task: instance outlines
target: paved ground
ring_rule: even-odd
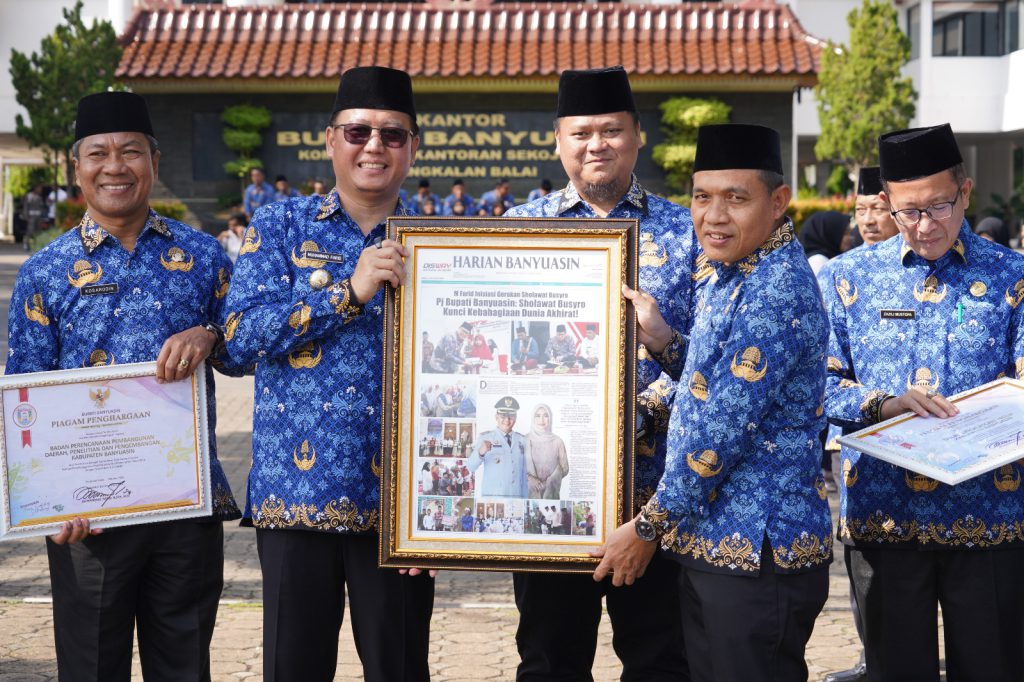
[[[514,639],[517,621],[509,573],[445,572],[438,577],[430,659],[434,681],[512,680],[518,659]],[[0,682],[56,680],[47,564],[42,540],[19,540],[0,544]],[[260,576],[253,531],[230,524],[225,528],[225,587],[212,647],[213,677],[217,681],[262,679]],[[826,671],[848,668],[856,661],[859,649],[848,604],[848,588],[841,556],[831,568],[830,597],[819,618],[807,652],[811,680],[820,680]],[[243,497],[251,444],[252,380],[217,378],[220,455],[234,491]],[[11,286],[24,254],[8,246],[0,246],[0,319],[5,324]],[[622,671],[611,648],[610,627],[604,618],[593,675],[596,680],[616,680]],[[342,633],[337,680],[361,680],[361,673],[347,620]],[[6,357],[6,334],[0,333],[0,358]],[[135,678],[141,679],[136,657]]]

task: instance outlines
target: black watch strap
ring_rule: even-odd
[[[225,332],[224,327],[212,321],[208,321],[200,325],[206,330],[214,334],[216,338],[216,341],[213,349],[211,352],[211,356],[217,356],[223,351],[225,343]]]

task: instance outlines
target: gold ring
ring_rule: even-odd
[[[927,397],[932,398],[936,397],[939,393],[935,390],[929,390],[925,393]]]
[[[190,365],[190,361],[187,359],[182,358],[179,362],[177,366],[178,366],[178,368],[183,370],[188,368]]]

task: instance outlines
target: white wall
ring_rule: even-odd
[[[1017,50],[1006,57],[1006,82],[1008,86],[1004,99],[1002,125],[1002,130],[1024,130],[1024,50]]]
[[[0,0],[0,133],[12,133],[15,128],[15,114],[24,112],[16,102],[14,89],[10,79],[10,56],[12,48],[26,54],[39,51],[41,40],[63,21],[62,9],[74,7],[74,0]],[[94,19],[120,20],[114,26],[120,34],[131,14],[132,0],[84,0],[83,17],[88,25]]]
[[[916,115],[911,125],[920,126],[949,122],[958,133],[1000,133],[1024,130],[1024,49],[1001,57],[931,57],[931,0],[921,0],[921,56],[904,67],[904,73],[912,77],[919,96]],[[804,28],[814,35],[840,42],[848,42],[848,29],[845,16],[860,4],[858,0],[791,0],[790,4]],[[816,137],[820,133],[813,91],[801,91],[801,101],[796,108],[796,131],[801,138]],[[903,3],[899,8],[901,25],[905,20],[907,7],[914,3]]]
[[[915,84],[919,94],[915,123],[923,127],[948,122],[957,133],[1004,132],[1004,103],[1011,94],[1024,92],[1024,78],[1015,83],[1008,80],[1009,56],[1001,57],[932,57],[930,65]]]

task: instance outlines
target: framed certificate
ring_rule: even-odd
[[[590,572],[596,563],[587,553],[600,546],[632,507],[633,447],[635,436],[635,315],[620,293],[623,283],[636,288],[638,221],[591,219],[390,218],[387,233],[407,248],[405,286],[386,293],[380,564],[384,566]]]
[[[199,365],[189,381],[157,383],[155,362],[5,376],[0,379],[0,401],[3,415],[0,459],[2,484],[0,539],[53,534],[64,521],[78,517],[90,519],[90,527],[110,527],[212,514],[204,365]]]
[[[954,485],[1024,457],[1024,382],[1003,378],[947,398],[961,410],[956,416],[944,419],[934,417],[922,418],[914,414],[904,414],[838,439],[841,444],[950,485]]]

